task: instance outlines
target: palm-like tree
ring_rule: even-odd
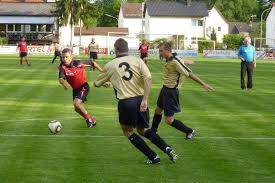
[[[100,14],[96,4],[88,0],[57,0],[56,3],[56,12],[59,18],[59,24],[62,25],[66,25],[69,23],[71,28],[70,43],[70,47],[72,47],[73,30],[74,26],[79,24],[79,22],[83,22],[83,25],[88,28],[89,27],[95,25],[97,19]]]

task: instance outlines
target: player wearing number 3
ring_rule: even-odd
[[[94,82],[95,87],[99,87],[110,81],[114,87],[116,96],[118,99],[118,105],[119,121],[124,134],[136,148],[149,158],[145,163],[150,164],[155,164],[160,162],[160,158],[145,142],[139,135],[135,133],[133,129],[136,128],[140,135],[144,136],[157,146],[169,156],[172,161],[176,161],[177,157],[174,150],[159,136],[155,132],[149,128],[149,111],[147,105],[147,101],[151,87],[151,75],[149,70],[145,64],[141,59],[128,55],[128,43],[123,39],[118,39],[114,45],[116,58],[105,65],[104,72],[99,75]]]

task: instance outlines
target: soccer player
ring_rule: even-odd
[[[256,68],[256,53],[255,48],[252,44],[251,46],[251,38],[248,36],[246,36],[244,42],[245,40],[245,45],[242,45],[239,50],[239,57],[241,60],[241,87],[243,90],[246,89],[245,80],[245,76],[247,72],[247,88],[248,90],[252,89],[252,79],[253,69]]]
[[[75,111],[81,115],[85,120],[88,128],[94,127],[96,123],[96,119],[89,114],[84,107],[83,104],[87,99],[86,99],[88,95],[90,89],[88,84],[87,81],[85,73],[85,67],[94,67],[98,70],[102,72],[103,71],[99,65],[90,61],[86,62],[84,62],[73,60],[72,52],[70,48],[65,48],[62,52],[62,62],[59,67],[59,82],[63,87],[66,91],[69,88],[68,83],[73,89],[73,103]]]
[[[95,38],[92,38],[90,44],[88,46],[88,51],[90,56],[90,60],[95,61],[98,59],[98,58],[97,54],[99,46],[98,45],[95,41]]]
[[[20,64],[21,66],[23,62],[23,58],[25,58],[25,61],[28,66],[30,66],[32,65],[28,63],[28,59],[27,54],[28,56],[28,50],[26,41],[25,37],[22,37],[20,43],[18,44],[19,52],[20,60]]]
[[[136,127],[139,134],[146,137],[148,139],[168,155],[172,161],[177,161],[177,156],[175,152],[162,138],[149,128],[149,111],[147,106],[147,102],[151,87],[151,75],[149,70],[145,64],[141,59],[128,55],[128,43],[124,39],[120,38],[114,43],[116,58],[105,65],[102,73],[100,73],[94,82],[95,87],[100,87],[105,83],[110,81],[115,89],[116,96],[119,100],[118,103],[119,121],[124,134],[136,148],[140,150],[145,155],[149,158],[144,163],[151,164],[155,164],[160,163],[160,158],[145,142],[139,135],[134,132],[134,128]]]
[[[143,40],[141,45],[139,47],[140,54],[140,58],[144,61],[145,64],[147,64],[147,59],[148,55],[149,47],[146,42],[146,40]]]
[[[151,129],[156,132],[161,121],[162,117],[162,111],[164,111],[165,121],[167,124],[185,133],[186,135],[186,139],[192,139],[196,133],[194,130],[188,127],[179,120],[174,119],[174,114],[181,111],[179,100],[179,91],[178,89],[185,78],[190,78],[199,84],[203,86],[204,89],[208,91],[212,91],[213,89],[211,86],[205,83],[191,71],[191,69],[186,66],[182,60],[172,54],[171,46],[167,43],[163,43],[159,48],[160,53],[166,61],[164,65],[163,74],[163,86],[161,90],[157,101],[157,105],[155,109],[155,112]]]
[[[61,63],[62,61],[61,50],[61,46],[57,43],[55,43],[55,47],[54,58],[53,58],[51,63],[53,64],[56,58],[59,57]]]

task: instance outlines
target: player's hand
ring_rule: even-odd
[[[193,64],[195,63],[191,60],[184,60],[184,64],[188,65],[189,64]]]
[[[253,67],[255,70],[256,66],[256,62],[253,62]]]
[[[148,105],[147,104],[147,100],[142,100],[142,101],[140,105],[140,110],[141,112],[145,112],[147,109]]]
[[[210,91],[214,91],[214,88],[207,84],[204,84],[203,87],[205,90]]]
[[[112,86],[111,82],[105,82],[102,86],[107,88],[111,88]]]
[[[68,88],[68,87],[65,83],[63,86],[64,90],[67,90]]]

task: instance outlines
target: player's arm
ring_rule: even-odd
[[[238,53],[238,57],[242,60],[240,61],[245,61],[245,60],[242,55],[242,48],[241,46]]]
[[[98,75],[94,81],[94,86],[97,87],[105,86],[106,87],[110,87],[111,85],[109,81],[110,81],[110,77],[108,72],[107,71],[106,66],[105,66],[102,72]]]
[[[103,72],[103,70],[100,65],[95,62],[96,61],[91,60],[89,61],[83,61],[82,64],[83,67],[92,67],[94,71],[94,69],[96,69],[101,72]]]
[[[59,81],[60,85],[65,89],[63,90],[67,90],[69,86],[68,85],[68,84],[65,80],[65,76],[64,71],[61,66],[60,64],[59,69]]]
[[[256,68],[256,52],[254,47],[253,60],[253,67]]]
[[[148,100],[149,95],[151,90],[152,80],[151,74],[148,68],[143,61],[142,63],[141,61],[141,72],[144,79],[144,93],[142,101],[140,105],[140,111],[143,112],[147,110],[148,104],[147,102]]]
[[[194,81],[203,86],[204,89],[208,91],[213,91],[214,89],[209,85],[203,81],[197,76],[193,73],[191,73],[193,72],[189,73],[189,77]]]

